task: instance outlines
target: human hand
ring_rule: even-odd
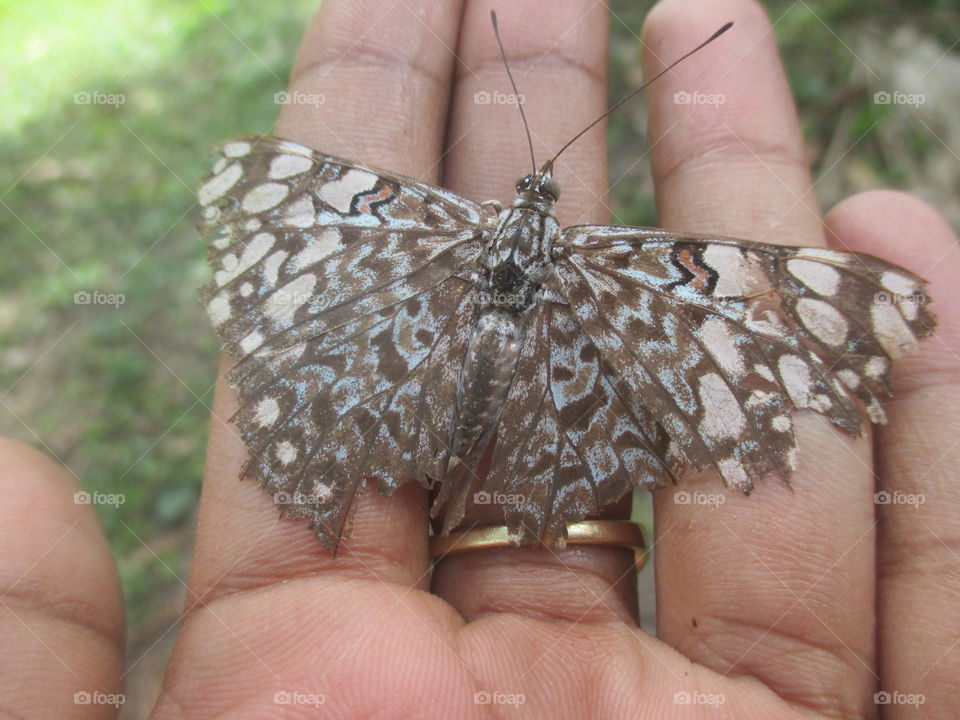
[[[957,359],[956,278],[960,260],[952,233],[931,208],[900,193],[870,193],[849,199],[821,219],[803,154],[802,136],[766,17],[747,0],[669,0],[654,8],[644,29],[649,75],[732,19],[737,25],[724,39],[684,63],[649,88],[651,146],[661,222],[664,227],[797,245],[825,244],[878,254],[928,277],[940,322],[937,336],[895,367],[897,397],[886,405],[891,423],[876,431],[876,443],[848,438],[818,415],[797,414],[800,464],[791,487],[763,483],[750,498],[723,489],[714,473],[685,477],[682,489],[724,495],[723,508],[674,503],[672,489],[655,495],[659,638],[638,630],[629,553],[601,548],[487,550],[450,557],[429,572],[424,491],[408,484],[388,500],[371,491],[361,497],[352,534],[333,559],[302,523],[280,521],[267,495],[253,483],[236,481],[246,450],[228,419],[237,405],[226,385],[218,387],[187,610],[154,718],[265,717],[487,717],[686,717],[723,710],[730,717],[870,716],[876,688],[924,695],[924,717],[955,713],[952,682],[960,664],[954,643],[959,490],[947,470],[957,462]],[[442,184],[474,199],[510,198],[516,177],[526,170],[525,142],[515,108],[475,104],[475,92],[509,91],[485,5],[448,3],[327,2],[308,32],[291,81],[291,91],[324,96],[323,104],[285,104],[276,134],[332,154]],[[58,470],[17,445],[4,445],[12,496],[4,502],[4,604],[11,609],[4,660],[12,711],[25,716],[79,716],[73,692],[117,686],[122,614],[108,553],[88,508],[67,502],[74,491]],[[499,8],[500,26],[541,158],[605,110],[606,12],[600,4],[555,1],[545,16],[531,2]],[[606,221],[605,137],[597,128],[564,153],[555,175],[565,191],[558,207],[561,224]],[[723,94],[719,107],[677,104],[673,94],[681,90]],[[874,504],[878,489],[925,497],[919,507]],[[914,711],[909,705],[884,706],[890,717]]]

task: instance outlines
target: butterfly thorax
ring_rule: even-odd
[[[539,301],[541,285],[553,270],[551,249],[560,229],[553,213],[553,206],[559,192],[549,175],[527,175],[517,183],[517,195],[512,205],[500,212],[496,228],[487,239],[481,261],[483,270],[476,321],[460,376],[451,442],[452,456],[473,471],[493,435],[501,409],[506,400],[526,336],[528,316]]]
[[[517,184],[517,195],[510,207],[501,211],[496,228],[487,240],[481,261],[484,271],[480,301],[481,308],[492,307],[515,312],[523,312],[531,307],[543,282],[552,269],[551,248],[560,228],[553,214],[553,206],[559,191],[554,181],[547,175],[536,174],[522,177]]]

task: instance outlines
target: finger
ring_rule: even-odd
[[[560,552],[537,548],[476,551],[450,556],[437,564],[432,590],[452,604],[468,620],[493,612],[511,612],[588,621],[621,618],[635,623],[636,601],[631,553],[609,548],[576,548]],[[535,3],[505,4],[497,18],[508,58],[529,121],[535,151],[540,164],[606,109],[607,15],[602,3],[567,1],[551,3],[551,13],[543,13]],[[462,62],[454,92],[453,116],[448,141],[452,148],[444,168],[449,187],[475,199],[513,199],[515,179],[530,171],[530,161],[520,116],[515,106],[497,100],[513,94],[490,23],[488,4],[468,3],[458,50]],[[554,175],[563,189],[557,213],[562,223],[596,221],[607,218],[604,128],[597,127],[569,149],[558,162]],[[497,508],[496,518],[485,522],[503,523],[502,508]],[[481,520],[471,515],[465,524]]]
[[[92,507],[74,496],[80,487],[66,471],[35,450],[11,440],[0,438],[0,638],[0,693],[5,717],[102,717],[104,704],[119,705],[122,685],[124,618],[119,582],[106,540]],[[81,712],[83,704],[90,704],[87,714]]]
[[[793,493],[780,484],[762,481],[750,497],[724,489],[714,471],[684,478],[680,486],[705,504],[679,504],[670,489],[655,495],[658,635],[697,661],[719,671],[753,675],[791,701],[831,712],[865,713],[864,702],[873,683],[873,492],[869,443],[843,435],[820,416],[799,412],[795,417],[799,468],[792,478]],[[650,121],[653,165],[662,225],[780,243],[822,244],[822,228],[815,206],[798,122],[768,20],[759,5],[749,0],[669,0],[654,7],[643,30],[651,72],[731,19],[734,29],[650,87]],[[722,103],[677,102],[681,92],[724,98]]]
[[[448,94],[459,15],[458,4],[423,1],[398,3],[387,0],[368,0],[364,2],[326,2],[308,29],[290,80],[291,103],[283,106],[276,133],[326,152],[435,182],[438,176]],[[247,454],[234,426],[225,423],[237,408],[236,394],[221,382],[216,393],[191,588],[207,600],[234,589],[325,569],[411,584],[422,583],[427,566],[426,541],[427,518],[424,493],[408,484],[388,500],[368,487],[358,496],[353,530],[334,560],[302,522],[278,521],[278,511],[266,493],[252,483],[236,481]],[[222,374],[232,363],[221,365]]]
[[[960,291],[955,279],[960,275],[960,250],[956,237],[938,213],[916,198],[893,192],[869,192],[839,203],[825,218],[829,236],[840,247],[878,255],[907,267],[930,281],[928,288],[938,320],[937,333],[914,354],[893,365],[894,398],[886,404],[889,423],[876,431],[878,477],[878,633],[880,653],[880,689],[891,694],[922,696],[925,708],[952,707],[955,703],[954,679],[960,676],[960,661],[956,634],[946,629],[960,627],[960,608],[956,602],[960,589],[960,512],[960,485],[955,481],[960,461],[960,445],[957,441],[960,419]],[[917,711],[914,704],[899,699],[895,704],[906,717]]]

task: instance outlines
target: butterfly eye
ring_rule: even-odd
[[[555,202],[560,198],[560,188],[558,183],[552,178],[547,177],[541,182],[540,191],[544,194],[550,196]]]
[[[517,181],[516,185],[516,189],[517,193],[529,190],[532,184],[533,177],[530,174],[523,176]]]

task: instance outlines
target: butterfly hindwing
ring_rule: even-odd
[[[488,471],[458,495],[454,487],[440,497],[451,499],[443,508],[443,530],[453,529],[463,518],[479,490],[487,502],[502,503],[509,535],[522,545],[540,541],[562,545],[566,535],[565,523],[579,521],[639,486],[654,490],[669,481],[679,470],[676,459],[670,457],[668,436],[645,407],[614,374],[588,336],[581,329],[571,308],[560,300],[546,301],[534,312],[522,354],[497,429],[497,442]]]

